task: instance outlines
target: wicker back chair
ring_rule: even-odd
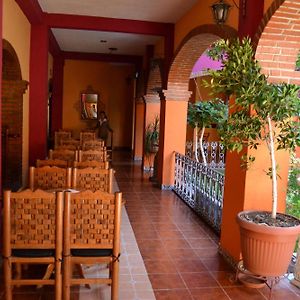
[[[78,157],[78,161],[82,161],[93,160],[103,162],[103,161],[107,161],[107,151],[105,150],[86,150],[88,151],[79,150]]]
[[[34,191],[28,190],[19,192],[4,191],[3,227],[3,263],[6,300],[13,300],[12,294],[13,286],[26,285],[55,285],[55,300],[61,299],[62,289],[61,263],[62,259],[62,242],[63,220],[63,193],[59,192],[56,194],[38,190]],[[54,266],[55,270],[55,279],[23,279],[21,277],[13,277],[13,265],[17,265],[20,269],[22,264],[50,264]]]
[[[97,139],[98,140],[94,139],[96,140],[87,140],[83,142],[82,146],[82,150],[97,150],[102,151],[100,150],[105,150],[105,144],[103,140]]]
[[[96,138],[96,132],[94,131],[84,131],[80,132],[80,143],[82,146],[84,142],[90,140],[95,140]]]
[[[89,160],[91,161],[84,161],[80,162],[74,161],[73,163],[73,167],[75,168],[79,168],[79,169],[91,167],[94,168],[94,167],[104,169],[109,169],[109,163],[108,161],[102,162],[97,161],[93,160]]]
[[[47,159],[43,160],[37,159],[36,163],[36,167],[50,166],[54,166],[62,168],[67,168],[68,166],[68,162],[64,160],[56,159]]]
[[[61,145],[61,142],[62,140],[71,139],[72,135],[71,131],[63,130],[59,130],[61,131],[55,131],[54,142],[54,146],[55,148]]]
[[[72,178],[72,189],[98,191],[96,190],[112,193],[112,185],[113,169],[88,168],[78,169],[73,167]]]
[[[78,152],[77,150],[61,149],[54,150],[50,149],[49,152],[49,159],[57,159],[69,161],[77,161],[78,159]]]
[[[111,299],[118,300],[120,241],[121,203],[122,193],[112,194],[101,192],[84,191],[79,193],[74,193],[66,192],[64,200],[64,236],[63,257],[64,261],[63,278],[63,299],[70,300],[70,286],[74,285],[89,284],[107,284],[111,285]],[[110,269],[109,277],[85,278],[72,278],[72,267],[76,264],[100,264],[108,264]]]
[[[71,187],[71,178],[72,168],[64,168],[45,166],[43,167],[30,167],[29,172],[29,188],[32,190],[38,188],[46,190],[59,189],[66,189]]]

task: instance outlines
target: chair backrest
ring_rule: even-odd
[[[39,188],[46,190],[59,189],[66,189],[71,187],[71,178],[72,168],[61,168],[53,166],[54,167],[46,166],[43,167],[30,167],[29,172],[29,188],[32,190]]]
[[[102,162],[97,161],[93,160],[89,161],[84,161],[80,162],[74,161],[73,163],[73,167],[76,168],[80,168],[78,169],[84,168],[93,167],[91,168],[95,167],[103,169],[109,169],[109,163],[108,161]]]
[[[78,161],[82,161],[93,160],[103,162],[103,161],[107,161],[107,151],[105,150],[100,150],[102,151],[96,150],[90,150],[82,151],[84,150],[79,150],[78,157]]]
[[[56,249],[56,254],[61,256],[62,246],[63,207],[63,192],[53,193],[49,193],[38,189],[34,191],[28,189],[20,192],[4,191],[4,199],[3,220],[4,238],[3,251],[4,257],[10,257],[12,254],[12,249]]]
[[[73,189],[97,191],[97,190],[112,193],[112,185],[113,169],[88,168],[78,169],[73,167],[72,178],[72,187]]]
[[[80,148],[80,141],[75,139],[62,139],[60,145],[55,148],[57,150],[61,149],[76,150]]]
[[[72,134],[71,131],[63,130],[59,130],[61,131],[55,131],[54,142],[54,146],[55,148],[61,145],[61,141],[65,139],[71,139]]]
[[[70,249],[112,249],[114,257],[118,257],[120,250],[120,233],[121,211],[121,203],[122,195],[121,193],[111,194],[99,191],[95,192],[89,191],[84,191],[79,193],[74,193],[66,192],[64,200],[64,251],[65,255],[70,254]]]
[[[49,159],[57,159],[69,161],[77,161],[78,159],[78,152],[77,150],[61,149],[54,150],[50,149],[49,152]]]
[[[96,132],[94,131],[84,131],[80,132],[80,144],[82,145],[85,141],[90,140],[95,140],[96,138]]]
[[[67,168],[68,166],[68,162],[64,160],[56,159],[47,159],[43,160],[37,159],[36,163],[36,167],[50,166],[54,166],[62,168]]]
[[[102,151],[100,150],[105,150],[105,145],[103,140],[99,140],[94,139],[96,140],[87,140],[83,142],[82,146],[82,150],[97,150]]]

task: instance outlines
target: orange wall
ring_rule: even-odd
[[[175,34],[174,49],[176,50],[178,46],[184,37],[193,29],[201,25],[206,24],[214,24],[212,12],[211,5],[217,1],[213,0],[205,0],[207,1],[198,0],[194,7],[177,22],[175,26]],[[226,1],[232,5],[229,11],[228,17],[226,25],[230,26],[236,29],[238,28],[238,10],[231,1]],[[239,1],[236,1],[238,5]]]
[[[2,37],[8,41],[13,47],[18,57],[21,69],[22,79],[29,81],[29,69],[30,47],[30,25],[27,19],[18,6],[15,1],[11,0],[3,0],[3,32]],[[28,129],[29,121],[29,92],[30,84],[23,96],[23,151],[22,155],[23,165],[23,184],[27,183],[28,167],[28,141],[29,133]]]
[[[110,125],[114,132],[114,147],[131,147],[132,129],[133,95],[133,81],[126,79],[133,74],[134,70],[132,66],[91,61],[66,60],[64,68],[63,106],[63,127],[73,130],[75,136],[79,135],[80,130],[87,128],[91,128],[96,125],[96,121],[89,121],[81,120],[80,111],[80,93],[86,89],[88,85],[92,86],[93,90],[97,91],[100,96],[100,101],[104,103],[106,113],[109,119]]]

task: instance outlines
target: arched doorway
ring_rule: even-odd
[[[13,190],[16,190],[22,186],[22,147],[23,111],[23,95],[27,87],[28,83],[22,79],[20,64],[16,53],[9,41],[3,40],[3,57],[2,80],[2,182],[3,188],[9,188]]]

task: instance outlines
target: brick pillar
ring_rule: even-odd
[[[47,113],[48,91],[48,30],[47,26],[42,24],[43,25],[31,25],[31,34],[30,57],[30,80],[29,127],[29,162],[32,166],[38,158],[42,159],[46,157],[47,149]]]
[[[63,75],[64,63],[64,59],[61,55],[57,55],[53,57],[53,81],[52,104],[52,114],[50,117],[52,121],[51,132],[51,136],[54,137],[54,132],[62,128],[62,124],[63,102]]]
[[[143,129],[144,127],[144,133],[145,133],[147,126],[155,120],[156,116],[160,117],[160,98],[158,94],[148,94],[144,96],[145,102],[145,109],[144,124]],[[143,153],[143,169],[146,168],[150,168],[148,167],[153,166],[154,154],[150,157],[145,158],[145,153]],[[145,139],[143,139],[143,148],[144,150],[145,143]]]
[[[134,131],[135,129],[134,136],[134,160],[142,160],[143,152],[143,146],[144,130],[143,132],[144,124],[144,116],[145,106],[144,102],[142,98],[140,98],[136,100],[135,107],[135,122]]]
[[[158,175],[158,181],[162,188],[168,188],[173,186],[174,182],[175,160],[174,151],[185,154],[186,131],[187,123],[187,111],[188,101],[192,92],[185,90],[180,90],[175,87],[173,89],[163,90],[164,97],[161,101],[160,126],[160,139],[159,143],[160,147],[159,152]]]

